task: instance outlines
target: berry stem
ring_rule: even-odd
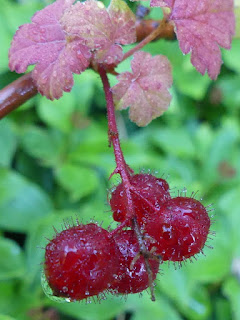
[[[125,194],[127,201],[127,206],[128,210],[127,215],[128,219],[127,219],[117,228],[108,235],[111,237],[115,234],[121,229],[126,226],[127,222],[131,219],[133,229],[138,240],[140,251],[132,263],[134,264],[136,259],[141,255],[143,256],[145,263],[146,269],[148,276],[149,285],[151,293],[151,298],[153,302],[155,299],[153,284],[153,275],[149,261],[152,255],[147,249],[144,242],[142,234],[135,216],[135,212],[132,199],[130,177],[131,173],[133,173],[132,169],[127,165],[121,149],[119,138],[118,130],[116,122],[115,111],[113,98],[111,90],[106,71],[101,65],[98,70],[103,84],[106,100],[107,106],[108,124],[108,128],[109,146],[113,145],[114,152],[116,164],[116,168],[113,172],[110,177],[114,174],[118,173],[121,177],[123,183]]]
[[[138,240],[139,245],[140,249],[139,255],[138,257],[137,255],[135,260],[137,260],[140,255],[142,255],[144,259],[146,270],[148,277],[149,286],[151,294],[151,300],[154,301],[156,300],[154,292],[153,281],[153,275],[149,261],[149,258],[151,258],[152,254],[148,251],[144,243],[143,237],[137,221],[136,217],[133,217],[132,220],[132,227]],[[133,264],[137,261],[133,260]]]
[[[113,145],[114,153],[115,157],[116,167],[112,174],[111,173],[110,178],[115,174],[119,174],[121,177],[124,186],[125,196],[127,200],[128,207],[128,211],[127,215],[129,218],[134,216],[135,211],[134,210],[132,199],[131,190],[130,176],[134,171],[128,166],[126,162],[121,148],[116,120],[115,114],[115,110],[113,98],[109,82],[107,75],[106,70],[100,65],[98,69],[103,85],[106,99],[107,107],[108,126],[108,130],[109,146]],[[118,230],[123,228],[127,224],[127,219],[124,224],[122,224]],[[117,232],[116,229],[109,235],[112,236]]]
[[[126,186],[130,187],[130,183],[129,181],[130,175],[133,171],[126,163],[125,159],[122,152],[120,143],[118,130],[116,122],[114,102],[113,103],[113,98],[111,90],[106,71],[101,65],[98,70],[103,84],[106,100],[107,106],[108,126],[108,130],[109,146],[113,145],[114,152],[116,164],[117,166],[113,173],[112,173],[110,177],[114,174],[119,173],[126,188]]]

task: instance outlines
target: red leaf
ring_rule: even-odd
[[[133,73],[127,72],[123,73],[116,77],[120,82],[112,88],[113,96],[117,109],[125,109],[130,105],[129,118],[139,126],[145,126],[154,119],[160,116],[168,107],[171,100],[171,96],[168,89],[172,84],[171,66],[167,58],[160,55],[153,57],[148,53],[138,51],[140,52],[135,53],[131,64]]]
[[[167,6],[171,9],[171,13],[169,19],[175,23],[177,36],[181,50],[185,54],[192,52],[191,61],[192,63],[201,74],[203,74],[207,71],[211,79],[216,79],[220,71],[221,65],[222,64],[221,53],[219,46],[228,49],[231,47],[231,42],[235,29],[235,20],[233,10],[233,0],[190,0],[192,1],[186,0],[151,0],[151,6]]]
[[[61,21],[64,25],[68,34],[75,35],[80,35],[85,40],[88,47],[94,51],[94,63],[99,63],[112,64],[117,63],[122,60],[123,54],[120,44],[129,44],[136,41],[135,16],[123,0],[112,0],[108,10],[104,6],[102,2],[93,0],[88,0],[84,2],[78,2],[67,11],[65,13]]]
[[[125,45],[136,42],[136,26],[135,28],[136,20],[135,16],[133,13],[124,1],[120,0],[111,0],[111,2],[108,8],[108,12],[111,19],[113,28],[114,38],[115,43]]]
[[[70,91],[73,85],[73,73],[79,74],[87,68],[89,64],[91,56],[88,48],[80,37],[68,37],[65,32],[60,20],[64,12],[75,0],[57,0],[56,2],[48,6],[34,15],[32,19],[32,23],[21,26],[15,35],[9,53],[9,66],[12,71],[14,70],[18,73],[25,72],[29,65],[36,64],[33,74],[33,78],[36,82],[39,92],[50,99],[59,99],[62,95],[63,91]]]

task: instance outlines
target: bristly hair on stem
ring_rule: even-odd
[[[110,237],[111,237],[124,227],[125,227],[128,221],[131,221],[132,227],[136,236],[138,240],[140,251],[136,258],[137,259],[139,255],[143,256],[145,263],[146,271],[148,275],[149,282],[149,286],[151,293],[151,298],[153,302],[155,299],[153,284],[153,276],[149,261],[149,259],[156,259],[157,257],[147,250],[143,240],[143,236],[137,222],[135,215],[135,210],[133,204],[132,195],[131,191],[132,187],[130,181],[130,177],[133,171],[127,164],[121,149],[118,130],[116,122],[114,102],[107,74],[103,66],[99,66],[98,71],[100,75],[103,85],[106,99],[107,108],[108,126],[108,130],[109,146],[113,146],[114,152],[115,157],[116,167],[110,177],[115,174],[120,174],[124,188],[125,196],[127,203],[128,212],[127,213],[127,219],[117,228],[112,232],[110,232]]]

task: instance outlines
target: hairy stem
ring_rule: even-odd
[[[153,285],[153,275],[149,261],[149,259],[151,256],[151,254],[147,249],[144,242],[142,234],[137,221],[135,217],[133,217],[132,220],[132,226],[139,243],[140,250],[139,254],[143,256],[145,264],[147,275],[148,273],[148,278],[149,286],[151,293],[151,300],[154,301],[156,300],[155,297]]]
[[[155,29],[146,37],[139,43],[133,48],[124,54],[124,56],[122,60],[123,61],[141,49],[146,45],[152,41],[157,38],[162,37],[162,34],[165,34],[165,27],[167,24],[168,23],[166,19],[163,19],[157,27],[156,29]]]
[[[122,152],[119,139],[119,135],[117,125],[116,123],[115,110],[112,93],[106,72],[104,68],[100,66],[98,70],[103,84],[106,100],[107,105],[108,127],[109,146],[113,145],[114,152],[116,164],[116,168],[111,176],[114,174],[119,173],[125,186],[131,187],[129,181],[130,175],[132,171],[127,165]]]
[[[110,178],[115,174],[119,174],[122,180],[124,188],[125,196],[128,206],[128,210],[127,215],[129,218],[134,216],[135,213],[132,201],[130,177],[133,172],[133,170],[127,165],[121,149],[118,130],[116,122],[114,102],[113,103],[113,98],[110,86],[107,75],[105,69],[100,65],[98,70],[103,84],[106,100],[107,105],[108,127],[109,146],[113,145],[114,153],[115,157],[116,167],[112,174],[111,174]],[[118,227],[120,228],[115,229],[111,236],[116,233],[120,229],[121,229],[126,225],[128,221],[126,219],[125,222]]]
[[[111,237],[128,224],[129,221],[131,220],[132,227],[136,236],[138,240],[140,251],[138,255],[134,258],[132,262],[132,267],[140,255],[142,255],[144,259],[149,282],[149,286],[151,293],[151,297],[152,301],[155,301],[155,298],[153,286],[153,275],[149,261],[149,258],[152,258],[152,254],[147,249],[144,242],[142,234],[135,216],[135,210],[133,204],[131,191],[133,189],[130,182],[130,174],[133,172],[126,163],[121,149],[116,121],[114,103],[112,94],[110,86],[106,72],[103,67],[100,66],[98,70],[103,84],[106,100],[107,105],[108,125],[109,130],[108,134],[109,138],[109,146],[113,145],[114,152],[116,164],[116,168],[113,172],[110,177],[114,174],[118,173],[121,177],[124,188],[125,196],[126,201],[127,199],[127,209],[128,207],[127,217],[123,223],[117,228],[111,232],[109,236]]]
[[[1,119],[12,111],[37,94],[37,89],[32,79],[31,73],[28,73],[11,83],[7,86],[4,89],[0,90],[0,119]]]

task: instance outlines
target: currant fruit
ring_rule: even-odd
[[[139,252],[139,246],[138,241],[133,230],[123,230],[115,235],[115,240],[120,252],[119,259],[119,268],[114,280],[111,285],[111,289],[112,289],[117,293],[123,294],[134,293],[140,292],[146,289],[149,285],[149,279],[148,274],[146,270],[145,262],[143,256],[139,256],[139,257],[131,268],[131,264],[133,260]],[[149,259],[149,264],[151,269],[152,275],[152,280],[155,279],[158,272],[159,266],[159,260]],[[152,247],[151,244],[147,244],[147,248],[149,251]]]
[[[45,264],[44,266],[46,278],[55,296],[62,297],[66,297],[72,300],[80,300],[98,294],[108,288],[113,280],[113,275],[118,269],[119,262],[118,260],[119,252],[114,240],[108,237],[109,233],[105,230],[95,224],[91,223],[92,224],[74,226],[57,234],[55,238],[47,244],[45,254]]]
[[[156,216],[145,224],[145,232],[151,237],[156,240],[155,246],[157,247],[157,253],[161,255],[163,260],[182,261],[200,252],[204,246],[209,232],[210,224],[210,219],[205,207],[198,201],[192,198],[182,197],[177,197],[167,201],[167,202],[162,205],[157,217]]]
[[[162,204],[171,198],[169,192],[169,185],[164,179],[158,178],[150,174],[136,174],[131,177],[130,182],[132,186],[131,194],[135,212],[138,222],[141,224],[144,218],[149,219],[149,215],[156,213],[160,208]],[[113,217],[115,221],[122,222],[126,219],[127,213],[127,199],[125,194],[124,189],[123,183],[120,183],[112,193],[110,201],[111,208],[113,212]]]

